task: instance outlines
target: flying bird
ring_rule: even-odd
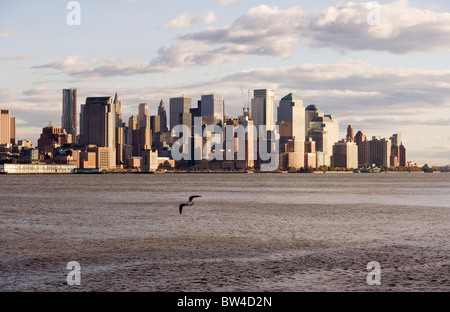
[[[192,206],[194,204],[193,201],[194,198],[200,197],[202,196],[191,196],[190,195],[189,200],[187,203],[181,204],[179,206],[179,210],[180,214],[182,214],[182,210],[184,206]]]

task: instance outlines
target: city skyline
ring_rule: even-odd
[[[1,4],[0,17],[0,68],[1,72],[0,108],[9,110],[16,119],[17,139],[30,139],[35,145],[43,127],[50,121],[59,126],[61,118],[61,89],[78,88],[78,110],[85,98],[93,96],[112,96],[117,92],[121,98],[124,120],[136,113],[136,105],[144,102],[149,104],[149,114],[156,115],[161,98],[167,106],[170,98],[186,96],[196,102],[204,94],[221,94],[226,103],[225,114],[236,117],[249,102],[247,90],[274,89],[276,107],[284,95],[294,93],[302,99],[305,107],[314,104],[336,117],[341,125],[339,137],[345,138],[345,126],[351,124],[356,131],[363,130],[367,137],[380,136],[389,138],[394,133],[402,133],[404,142],[408,149],[408,158],[423,164],[444,165],[450,163],[449,111],[450,68],[447,64],[450,32],[448,28],[450,4],[436,1],[380,1],[381,24],[369,25],[366,18],[374,9],[367,6],[367,2],[346,2],[326,1],[315,3],[300,1],[202,1],[155,3],[144,1],[112,1],[81,2],[81,24],[72,26],[67,24],[67,3],[21,1]]]

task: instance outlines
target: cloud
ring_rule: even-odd
[[[5,29],[1,30],[0,28],[0,38],[5,38],[12,37],[16,35],[16,32],[12,30]]]
[[[36,56],[34,55],[25,54],[23,55],[5,55],[0,58],[0,60],[18,61],[27,60],[31,60],[36,58]]]
[[[226,5],[234,3],[240,1],[238,0],[220,0],[220,3],[224,5]]]
[[[134,59],[111,59],[102,62],[98,59],[84,60],[79,55],[69,56],[64,60],[41,65],[34,68],[53,68],[77,77],[128,75],[179,71],[192,66],[212,66],[228,62],[237,62],[253,55],[287,59],[292,57],[294,49],[298,47],[321,48],[332,48],[339,51],[360,50],[380,50],[396,53],[450,51],[450,14],[419,10],[410,6],[406,0],[400,0],[380,6],[381,18],[381,25],[371,27],[367,22],[367,15],[371,12],[366,3],[356,3],[350,2],[327,8],[319,12],[314,16],[297,7],[286,9],[261,5],[250,9],[231,24],[223,27],[209,27],[203,30],[190,32],[175,38],[170,46],[160,47],[157,52],[157,56],[148,62],[144,62]],[[184,14],[167,23],[166,27],[180,28],[196,24],[209,23],[218,18],[212,12],[195,17]]]
[[[173,19],[167,23],[165,25],[166,28],[183,28],[199,24],[210,24],[216,21],[217,21],[218,17],[216,16],[214,12],[208,12],[208,13],[194,17],[191,17],[187,14],[183,14]]]
[[[433,52],[450,51],[450,14],[425,11],[410,6],[407,0],[400,0],[380,6],[381,24],[370,26],[367,20],[372,8],[366,3],[356,3],[350,2],[325,9],[314,15],[308,13],[297,7],[290,8],[285,10],[265,5],[261,5],[250,9],[247,13],[237,19],[230,25],[218,28],[211,28],[186,34],[177,39],[184,41],[202,42],[214,47],[204,52],[206,54],[219,47],[225,52],[243,56],[248,55],[261,55],[282,58],[290,58],[293,54],[293,49],[297,47],[324,48],[332,48],[342,52],[360,50],[388,51],[392,53],[403,54],[417,52]]]

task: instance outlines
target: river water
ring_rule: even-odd
[[[0,291],[181,291],[236,292],[257,291],[448,291],[450,287],[450,174],[400,173],[366,174],[213,174],[141,174],[73,175],[0,175]],[[81,267],[81,286],[68,286],[66,277],[71,270],[66,267],[69,261],[77,261]],[[374,260],[380,264],[380,285],[369,286],[366,279],[371,270],[366,265]],[[186,201],[190,195],[200,195],[193,207],[185,207],[181,216],[177,205]]]

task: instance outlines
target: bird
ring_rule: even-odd
[[[182,210],[184,206],[192,206],[194,204],[193,201],[194,198],[201,197],[201,196],[194,195],[189,197],[189,201],[186,203],[180,204],[179,206],[179,210],[180,214],[182,214]]]

